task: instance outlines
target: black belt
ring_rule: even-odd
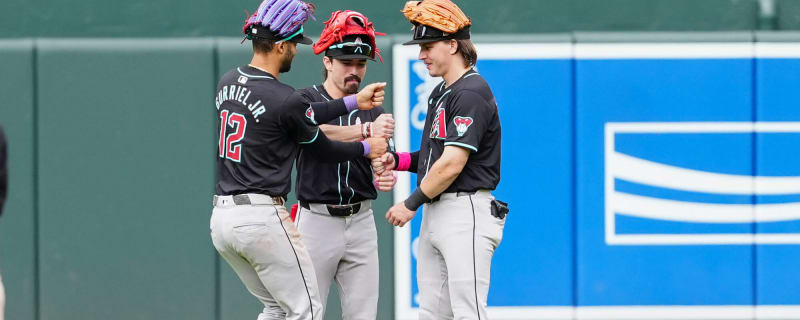
[[[458,191],[460,192],[456,192],[457,196],[458,197],[472,195],[478,192],[476,191]],[[440,194],[430,199],[431,200],[427,203],[431,203],[439,201],[442,194]]]
[[[328,211],[331,216],[343,217],[347,217],[355,214],[359,212],[361,208],[361,203],[342,205],[335,205],[327,204],[325,205]],[[310,206],[309,203],[303,201],[299,201],[300,205],[304,208],[310,210]]]

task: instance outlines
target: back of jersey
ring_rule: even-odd
[[[227,72],[218,84],[215,102],[219,117],[216,195],[229,195],[247,193],[256,193],[274,196],[284,196],[289,193],[292,162],[299,147],[282,125],[283,103],[295,91],[289,86],[281,83],[272,75],[264,71],[248,66],[242,66]]]

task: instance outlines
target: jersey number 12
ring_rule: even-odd
[[[246,126],[246,119],[243,114],[235,113],[231,113],[227,110],[222,110],[220,113],[220,125],[219,148],[219,157],[229,159],[236,162],[240,162],[241,158],[241,141],[244,137]],[[226,129],[229,127],[233,128],[232,132],[228,133]]]

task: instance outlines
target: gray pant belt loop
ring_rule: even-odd
[[[277,196],[272,196],[260,194],[239,194],[233,195],[224,196],[214,195],[213,200],[213,205],[219,207],[238,205],[283,205],[285,201],[283,197]]]
[[[300,205],[304,208],[316,212],[326,213],[332,216],[342,217],[346,217],[370,210],[372,200],[368,199],[354,204],[338,205],[315,203],[308,203],[300,200]]]

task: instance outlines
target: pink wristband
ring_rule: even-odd
[[[410,153],[406,152],[399,152],[397,153],[399,161],[399,162],[396,167],[396,170],[401,171],[406,171],[409,169],[411,162],[411,158]]]

